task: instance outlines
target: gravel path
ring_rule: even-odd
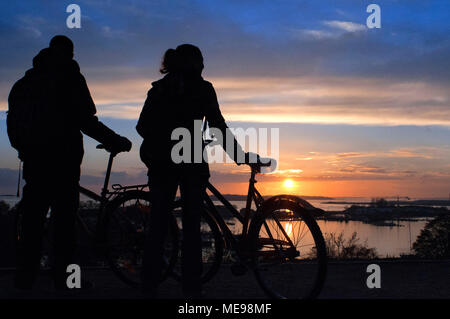
[[[326,282],[320,298],[327,299],[351,299],[358,298],[371,299],[376,298],[393,299],[416,298],[450,298],[450,260],[444,261],[380,261],[366,262],[329,262],[328,274]],[[64,295],[57,295],[52,288],[50,278],[45,273],[41,275],[37,285],[33,291],[28,293],[17,292],[12,287],[12,270],[0,270],[0,299],[19,298],[94,298],[126,298],[134,299],[142,297],[138,291],[128,287],[115,277],[112,272],[107,269],[84,269],[83,273],[85,277],[94,281],[96,286],[93,290],[86,292],[77,292]],[[264,294],[259,287],[251,272],[238,278],[232,275],[228,265],[223,265],[218,274],[204,287],[207,298],[216,299],[266,298]],[[368,265],[375,263],[381,267],[381,289],[369,289],[366,285],[367,274],[366,269]],[[169,279],[160,286],[160,297],[165,299],[182,298],[180,286],[175,280]]]

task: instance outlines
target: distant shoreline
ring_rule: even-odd
[[[399,201],[393,200],[391,201],[387,201],[388,204],[393,206],[397,205],[402,206],[450,206],[450,200],[421,200],[403,201]],[[369,205],[372,203],[368,202],[360,202],[340,201],[326,201],[328,202],[324,202],[324,204],[328,204],[349,205]]]
[[[227,194],[223,194],[223,197],[230,201],[244,201],[247,199],[247,195]],[[306,196],[294,195],[306,200],[331,200],[335,199],[333,197],[319,196]],[[263,197],[266,199],[277,195],[265,195]],[[213,195],[209,196],[214,200],[217,198]]]

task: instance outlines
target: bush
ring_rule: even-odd
[[[10,207],[5,201],[0,201],[0,216],[1,214],[5,214],[9,211]]]
[[[355,231],[349,239],[344,239],[344,234],[342,231],[337,237],[335,233],[325,233],[324,239],[326,244],[327,252],[328,257],[332,259],[371,259],[379,257],[375,248],[369,248],[367,245],[367,241],[361,244],[357,235]]]
[[[428,258],[437,259],[450,258],[450,215],[446,214],[447,215],[441,215],[428,222],[416,240],[413,245],[413,249],[417,257]]]

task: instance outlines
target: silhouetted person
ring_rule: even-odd
[[[15,287],[22,289],[31,289],[39,271],[44,221],[50,207],[54,225],[54,245],[55,261],[54,270],[55,288],[60,289],[66,288],[66,269],[68,264],[74,263],[74,251],[76,246],[75,227],[75,218],[79,203],[79,193],[78,186],[80,175],[80,167],[84,151],[82,132],[102,143],[110,150],[116,152],[131,150],[131,141],[118,135],[101,123],[95,115],[96,109],[85,80],[77,63],[73,58],[73,42],[65,36],[56,36],[51,40],[49,48],[42,49],[33,60],[33,67],[25,73],[25,76],[15,83],[9,95],[9,110],[7,119],[8,133],[12,146],[16,148],[23,163],[23,174],[26,184],[23,189],[23,197],[19,206],[23,213],[23,240],[19,240],[17,267],[15,278]]]
[[[163,247],[168,227],[168,218],[179,184],[183,210],[182,280],[183,292],[186,297],[201,297],[201,285],[200,278],[202,271],[201,239],[200,232],[200,216],[206,184],[209,177],[208,163],[202,159],[202,163],[194,163],[194,147],[192,147],[190,163],[184,162],[177,164],[171,158],[172,146],[179,142],[171,140],[171,133],[176,128],[187,128],[192,136],[201,134],[201,126],[194,126],[194,120],[206,119],[211,127],[219,128],[224,138],[223,145],[227,145],[226,140],[227,125],[220,111],[215,91],[211,83],[204,80],[201,75],[204,66],[201,51],[193,45],[183,44],[174,49],[167,50],[164,56],[160,72],[167,75],[152,84],[137,125],[137,132],[144,138],[141,148],[141,158],[148,168],[149,180],[152,204],[152,210],[149,224],[147,228],[144,256],[143,287],[144,292],[155,297],[163,266]],[[234,152],[228,152],[232,159],[245,158],[241,147],[234,138]],[[192,138],[191,144],[195,144]]]

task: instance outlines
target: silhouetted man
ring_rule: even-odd
[[[9,110],[7,119],[8,133],[11,144],[19,152],[19,157],[24,163],[23,175],[26,182],[20,207],[23,213],[23,239],[18,244],[18,255],[15,287],[22,289],[31,289],[39,269],[44,220],[50,207],[54,224],[54,243],[55,261],[54,270],[55,288],[60,289],[66,288],[66,266],[74,262],[74,252],[76,244],[75,231],[75,218],[79,203],[79,193],[78,186],[80,175],[80,167],[84,151],[82,132],[102,143],[110,150],[116,152],[131,150],[131,141],[118,135],[101,123],[95,115],[96,109],[85,80],[76,61],[73,60],[73,42],[65,36],[56,36],[51,40],[49,48],[42,49],[33,60],[33,68],[27,71],[24,77],[15,83],[9,95]]]

